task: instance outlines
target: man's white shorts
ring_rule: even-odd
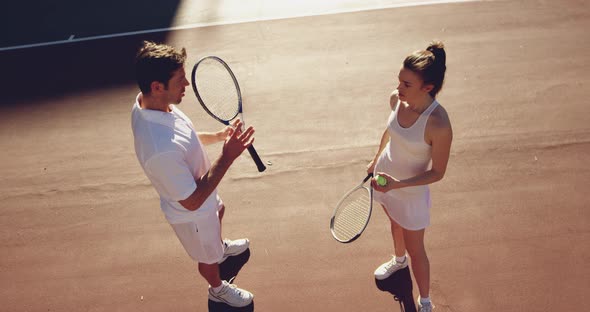
[[[197,217],[195,221],[187,223],[171,224],[172,227],[181,243],[188,254],[192,259],[200,263],[211,264],[217,263],[222,259],[224,251],[221,239],[221,233],[219,215],[218,209],[210,213],[203,215]]]

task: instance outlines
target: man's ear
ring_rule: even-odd
[[[150,85],[151,91],[153,93],[160,93],[163,89],[164,91],[165,87],[163,83],[156,81],[152,81]]]

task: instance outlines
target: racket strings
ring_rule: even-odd
[[[236,117],[239,111],[239,97],[237,89],[231,75],[225,67],[218,61],[206,59],[197,66],[195,77],[197,89],[199,95],[203,103],[212,114],[225,121],[229,121]]]
[[[335,214],[333,230],[336,237],[344,241],[352,239],[362,231],[366,225],[370,214],[371,199],[365,189],[359,189],[348,196],[339,206]]]

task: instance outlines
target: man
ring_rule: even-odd
[[[136,77],[140,90],[132,110],[132,127],[137,158],[145,173],[160,196],[160,207],[181,243],[191,258],[198,262],[198,270],[209,284],[209,299],[236,307],[248,306],[252,301],[253,295],[249,292],[220,279],[218,264],[231,255],[237,255],[247,250],[249,243],[248,239],[230,240],[221,240],[221,222],[225,208],[215,189],[233,162],[253,141],[254,128],[250,127],[242,131],[242,122],[237,120],[229,127],[215,133],[197,133],[190,119],[173,104],[180,104],[185,93],[185,87],[189,85],[185,75],[184,65],[186,58],[186,49],[178,50],[170,46],[145,41],[136,56]],[[202,144],[210,144],[224,141],[221,154],[211,165]]]

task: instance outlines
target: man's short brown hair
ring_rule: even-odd
[[[136,56],[135,67],[136,80],[140,89],[143,94],[149,94],[151,91],[151,83],[154,81],[161,82],[167,87],[169,81],[175,71],[184,66],[186,58],[186,52],[185,48],[178,50],[168,45],[155,43],[150,41],[144,41]]]

